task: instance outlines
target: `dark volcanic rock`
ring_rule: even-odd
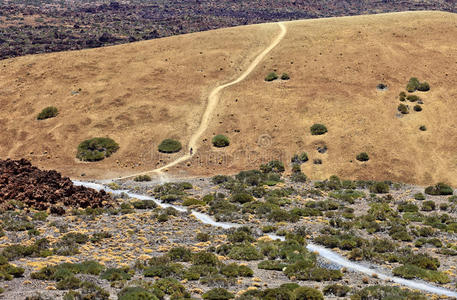
[[[62,177],[61,174],[54,170],[44,171],[32,166],[30,162],[24,159],[18,160],[0,160],[0,207],[3,209],[11,209],[10,199],[22,202],[26,206],[41,210],[45,210],[50,208],[52,213],[61,214],[65,213],[63,206],[70,207],[79,207],[83,208],[90,207],[94,208],[102,206],[112,198],[103,190],[99,192],[95,190],[80,186],[75,186],[68,177]]]

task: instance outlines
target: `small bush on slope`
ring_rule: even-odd
[[[90,139],[86,140],[80,143],[77,149],[77,153],[76,157],[83,161],[98,161],[102,160],[106,157],[109,157],[119,149],[119,145],[115,141],[110,138],[97,137]]]
[[[182,146],[180,142],[176,140],[170,139],[164,139],[158,147],[159,152],[166,153],[172,153],[179,152],[182,148]]]
[[[222,134],[214,136],[212,140],[212,144],[216,147],[224,147],[229,146],[230,142],[228,138],[224,135],[220,135]]]
[[[38,114],[37,118],[38,120],[42,120],[50,118],[55,117],[58,115],[58,111],[56,107],[52,106],[50,106],[45,108]]]
[[[328,131],[325,125],[321,124],[313,124],[310,129],[312,135],[322,135],[328,132]]]

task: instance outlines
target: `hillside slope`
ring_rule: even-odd
[[[199,152],[192,160],[171,169],[171,173],[186,175],[209,175],[219,173],[231,173],[258,165],[272,157],[288,161],[294,153],[306,151],[311,159],[301,167],[308,176],[319,179],[335,174],[346,178],[383,179],[423,184],[444,180],[457,185],[457,155],[454,149],[457,144],[455,121],[457,88],[454,83],[457,72],[457,14],[436,12],[411,12],[379,15],[286,22],[288,33],[281,42],[244,81],[223,90],[208,129],[202,137]],[[4,136],[0,145],[0,157],[26,157],[39,166],[57,169],[66,175],[105,178],[153,169],[182,155],[185,150],[173,155],[157,155],[156,147],[164,137],[179,138],[184,146],[200,121],[209,92],[216,86],[234,79],[273,39],[278,30],[276,24],[262,24],[193,34],[100,49],[24,57],[2,61],[0,77],[0,125]],[[85,138],[108,135],[120,143],[120,150],[107,160],[96,163],[80,163],[75,158],[77,144]],[[431,84],[431,90],[425,93],[415,92],[424,100],[423,111],[399,116],[397,110],[399,92],[404,91],[408,79],[414,76]],[[36,114],[46,105],[55,105],[61,110],[58,117],[44,121],[35,121]],[[230,146],[221,150],[212,148],[210,142],[213,134],[226,134],[231,140]],[[263,77],[273,70],[290,74],[290,80],[265,82]],[[330,132],[321,136],[312,136],[308,128],[314,123],[324,123]],[[370,155],[370,160],[364,164],[355,160],[355,155],[363,151]],[[388,84],[388,90],[380,91],[375,88],[378,83]],[[323,155],[316,150],[325,144],[328,149]],[[316,158],[322,159],[321,166],[311,163]],[[426,125],[427,131],[419,131],[419,125]]]

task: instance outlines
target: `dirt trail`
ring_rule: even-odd
[[[213,111],[217,107],[219,100],[219,93],[224,89],[242,81],[253,71],[269,52],[278,45],[287,33],[287,28],[282,22],[277,23],[280,28],[280,32],[277,36],[265,50],[257,56],[249,66],[237,79],[219,86],[213,89],[208,97],[207,107],[203,115],[199,126],[195,133],[191,137],[187,146],[186,154],[169,163],[166,165],[156,169],[148,171],[117,178],[118,179],[125,179],[141,175],[153,173],[157,173],[160,175],[162,171],[192,158],[198,152],[198,141],[208,127]],[[192,154],[189,154],[190,149],[193,149]]]

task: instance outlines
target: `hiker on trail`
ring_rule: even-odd
[[[193,148],[190,148],[190,155],[194,154],[193,153]]]

